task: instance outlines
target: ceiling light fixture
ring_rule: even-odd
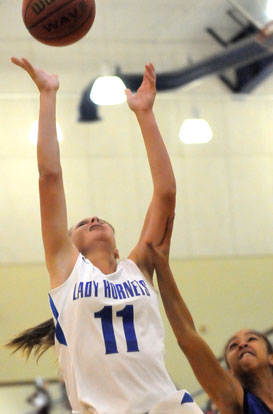
[[[267,3],[266,8],[266,12],[267,16],[271,19],[273,19],[273,2],[272,0],[268,0]]]
[[[125,92],[126,87],[123,81],[117,76],[101,76],[96,79],[91,90],[90,94],[90,98],[95,104],[100,105],[113,105],[120,104],[126,101],[126,97]]]
[[[213,137],[213,133],[211,128],[206,120],[198,118],[193,118],[191,119],[186,119],[182,125],[179,133],[179,137],[182,142],[186,144],[197,144],[206,143],[210,141]]]

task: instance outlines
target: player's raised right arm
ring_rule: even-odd
[[[57,139],[56,124],[56,96],[59,85],[58,76],[54,74],[50,75],[40,69],[34,68],[28,60],[24,58],[20,59],[12,57],[11,62],[24,69],[30,76],[38,88],[40,93],[40,105],[38,134],[37,155],[39,174],[39,182],[42,234],[47,267],[51,278],[51,286],[55,287],[62,283],[68,276],[71,272],[78,253],[71,241],[68,233],[66,203],[63,185],[62,172],[60,161],[59,147]]]

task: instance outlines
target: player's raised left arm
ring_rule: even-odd
[[[155,246],[151,243],[147,243],[153,258],[157,276],[158,285],[165,310],[170,323],[179,345],[187,358],[198,381],[223,414],[228,414],[241,413],[243,405],[243,389],[238,380],[228,372],[223,369],[208,345],[196,330],[192,316],[177,286],[169,265],[169,256],[170,242],[172,231],[173,218],[169,217],[162,242]]]
[[[156,77],[155,70],[152,64],[146,64],[142,84],[134,96],[130,90],[126,90],[128,104],[131,110],[135,113],[142,133],[150,167],[153,183],[153,195],[146,216],[139,241],[129,257],[134,260],[146,276],[151,279],[154,269],[150,251],[147,247],[146,240],[148,239],[155,245],[161,241],[165,230],[168,217],[174,214],[176,191],[176,184],[169,156],[158,127],[153,111],[153,106],[156,94]]]

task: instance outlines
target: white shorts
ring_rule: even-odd
[[[175,392],[168,397],[161,401],[152,408],[147,414],[203,414],[203,412],[197,404],[193,400],[190,394],[185,390],[181,390]],[[72,414],[92,414],[97,412],[92,410],[90,411],[72,411]]]
[[[179,390],[168,397],[161,401],[149,411],[149,414],[203,414],[203,412],[197,404],[193,400],[190,394],[185,390]]]

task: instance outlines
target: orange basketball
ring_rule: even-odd
[[[25,25],[32,36],[39,41],[47,45],[56,46],[63,46],[71,44],[82,38],[90,29],[94,21],[96,8],[95,7],[95,0],[23,0],[22,13]]]

